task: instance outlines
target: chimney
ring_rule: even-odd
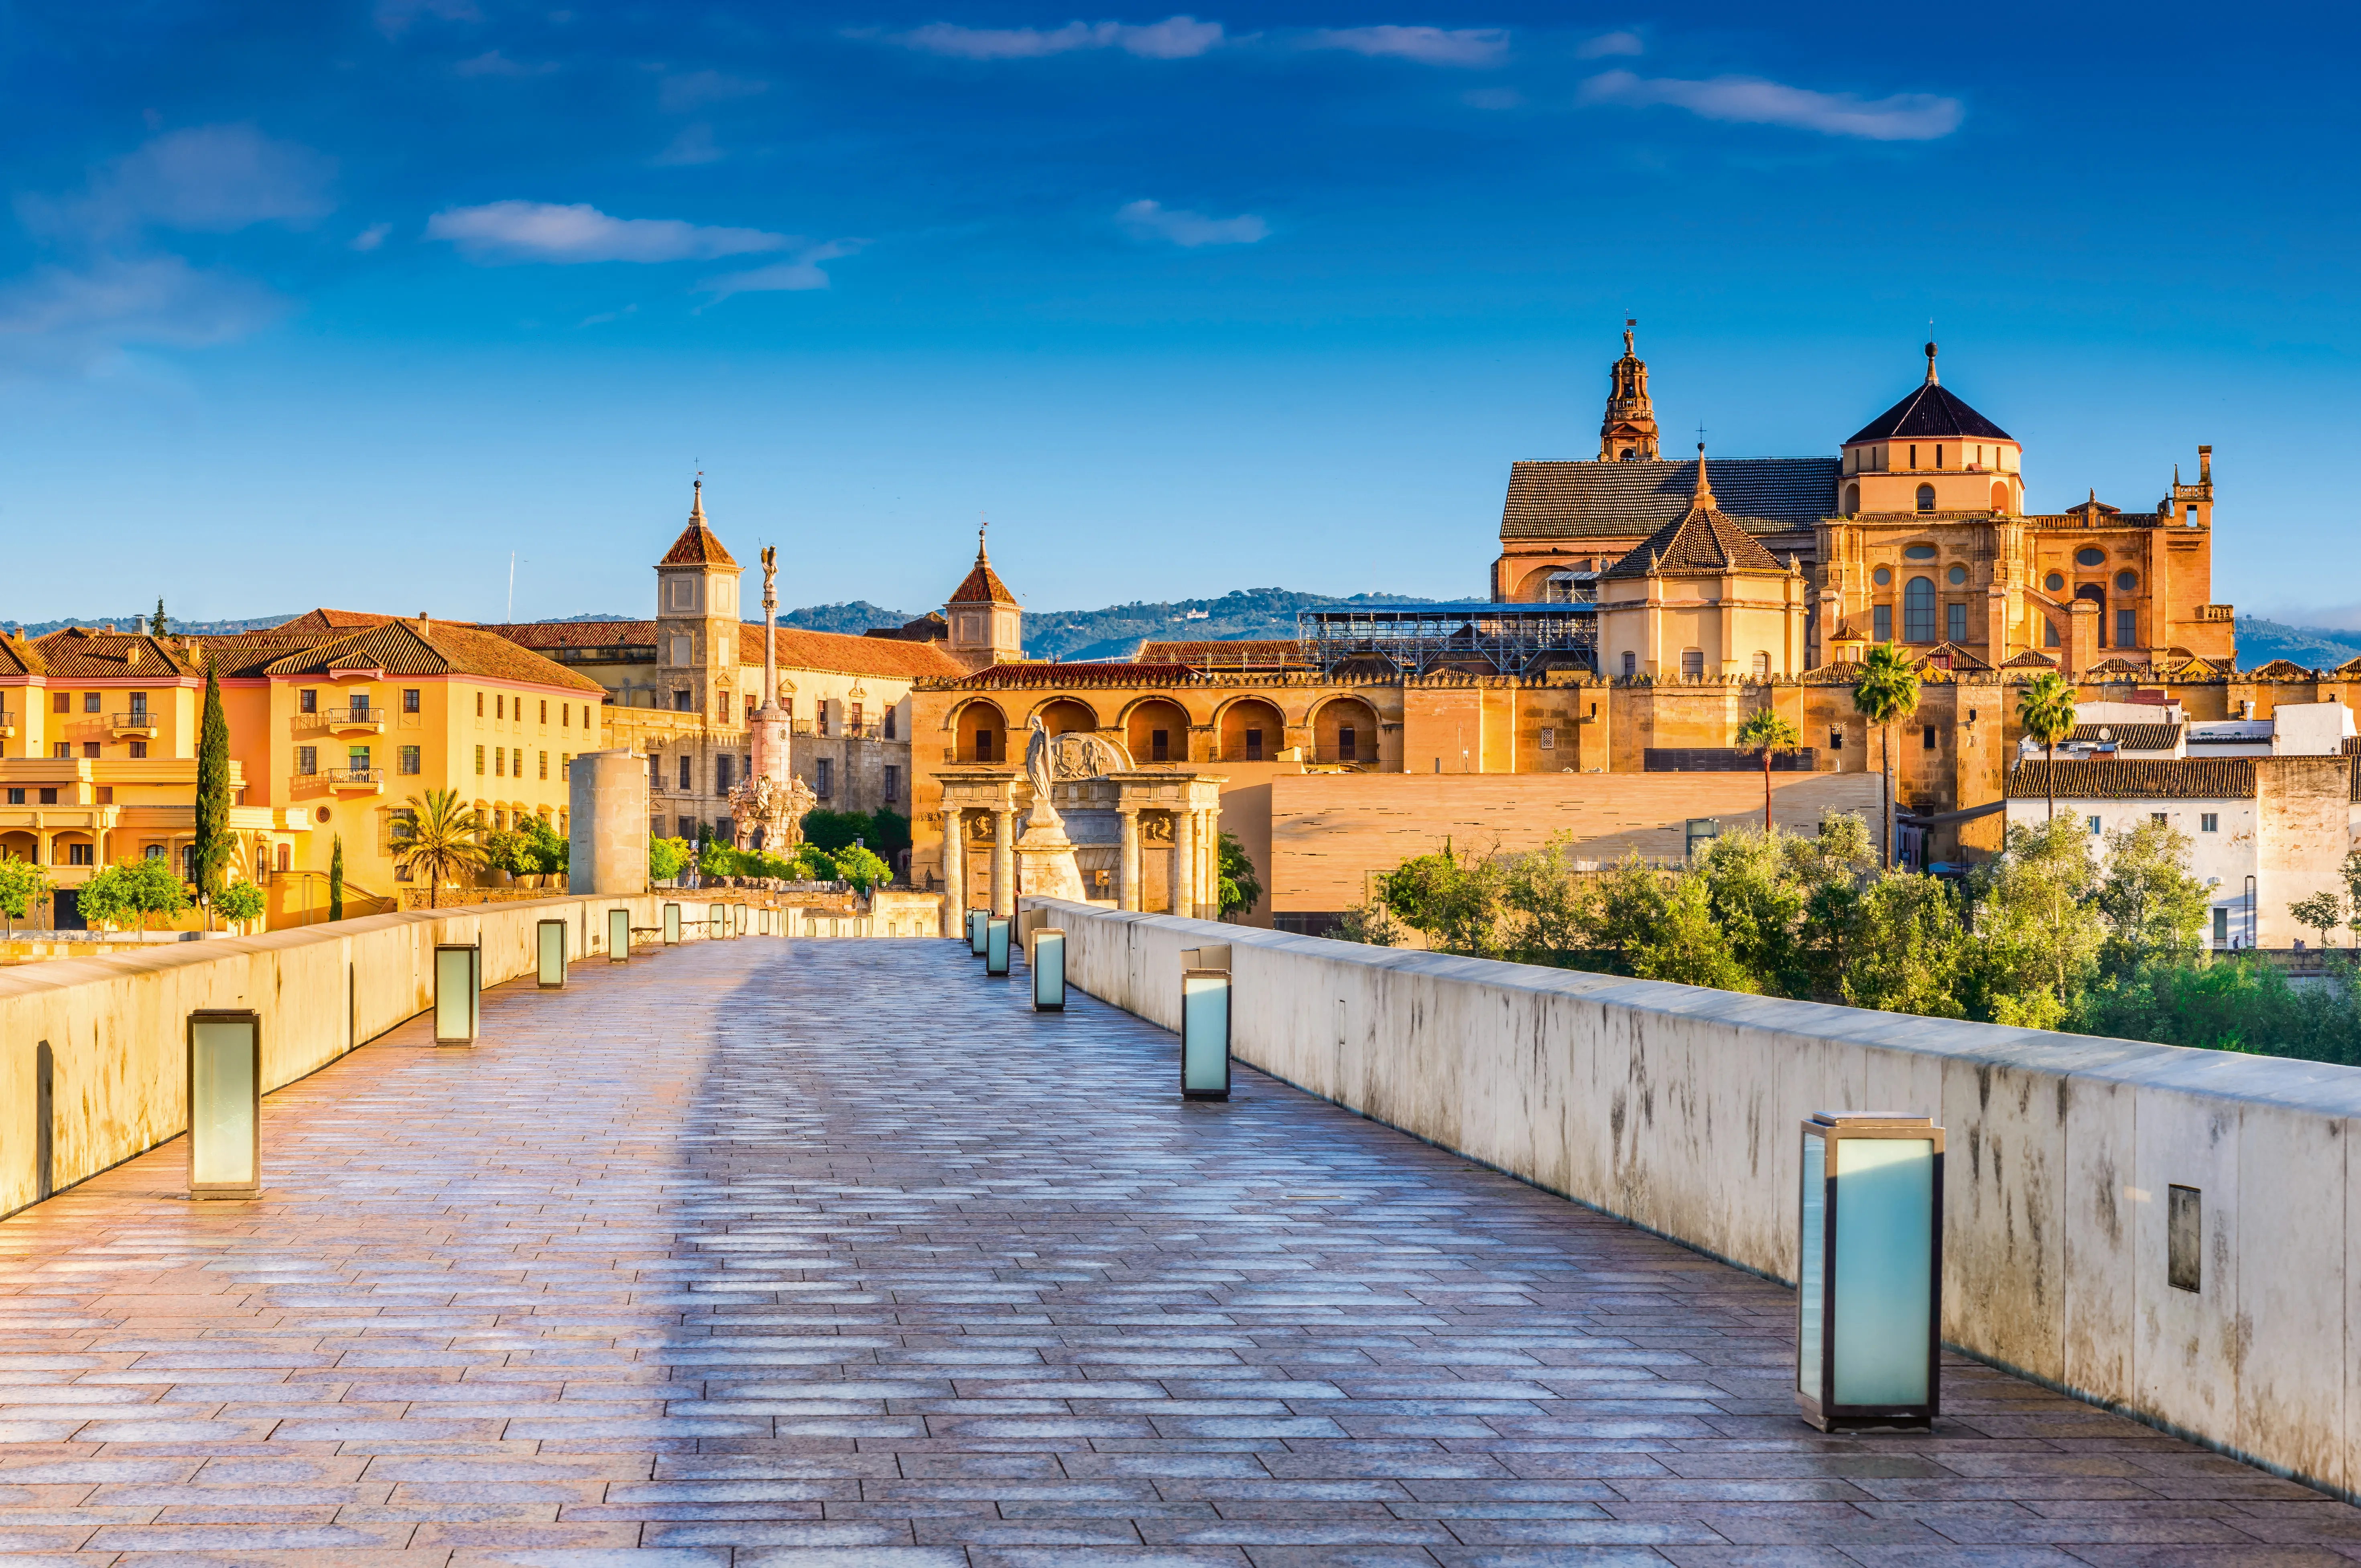
[[[126,647],[126,668],[135,668],[139,664],[142,649],[138,641],[134,641]]]
[[[2200,480],[2200,484],[2211,484],[2210,470],[2212,448],[2210,444],[2202,444],[2198,447]]]
[[[422,610],[417,617],[416,629],[418,634],[423,638],[431,637],[432,624],[427,613]]]

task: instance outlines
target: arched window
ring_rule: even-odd
[[[1905,616],[1904,641],[1909,642],[1930,642],[1936,640],[1936,588],[1931,578],[1921,576],[1911,578],[1905,586],[1904,605]]]
[[[1758,651],[1753,656],[1752,663],[1753,675],[1757,682],[1767,681],[1770,672],[1771,657],[1767,651]]]
[[[1847,486],[1844,496],[1843,510],[1848,515],[1858,514],[1860,508],[1860,490],[1857,484]]]
[[[1681,655],[1681,674],[1686,678],[1701,678],[1704,673],[1704,655],[1701,649],[1685,649]]]
[[[1923,512],[1930,512],[1935,510],[1936,493],[1931,484],[1923,484],[1916,488],[1916,510]]]
[[[2045,646],[2048,648],[2059,648],[2061,644],[2056,623],[2045,618]]]
[[[1996,482],[1992,486],[1991,498],[1991,510],[1996,513],[2007,514],[2010,505],[2009,488],[2005,482]]]

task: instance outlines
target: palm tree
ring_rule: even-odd
[[[2020,697],[2017,713],[2025,733],[2046,747],[2045,782],[2049,817],[2055,817],[2054,751],[2056,742],[2070,734],[2076,724],[2075,692],[2073,685],[2054,670],[2043,673],[2026,685]]]
[[[463,804],[456,790],[428,789],[424,797],[408,796],[408,810],[397,817],[391,827],[391,845],[397,866],[414,876],[423,872],[430,886],[430,908],[436,907],[440,884],[450,876],[482,866],[486,852],[479,838],[486,825],[472,808]]]
[[[1919,698],[1919,682],[1914,663],[1894,643],[1887,642],[1870,648],[1863,661],[1861,674],[1852,692],[1854,709],[1881,729],[1883,770],[1884,776],[1884,827],[1881,863],[1889,870],[1893,865],[1894,789],[1891,746],[1892,723],[1915,712]]]
[[[1795,725],[1768,706],[1751,715],[1737,733],[1737,746],[1741,750],[1752,751],[1760,756],[1763,772],[1764,794],[1764,829],[1766,836],[1773,830],[1771,772],[1773,755],[1795,750],[1800,741],[1800,735]]]

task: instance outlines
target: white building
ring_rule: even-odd
[[[2057,814],[2076,818],[2101,842],[2093,846],[2104,862],[2103,834],[2150,820],[2165,821],[2187,836],[2191,846],[2190,871],[2211,891],[2210,943],[2218,948],[2257,946],[2284,948],[2318,940],[2290,918],[2288,905],[2325,889],[2343,890],[2343,858],[2361,841],[2361,758],[2307,756],[2156,760],[2084,759],[2024,762],[2011,770],[2005,789],[2009,824],[2036,827],[2048,816],[2053,792]]]

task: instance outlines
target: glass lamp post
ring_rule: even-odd
[[[726,906],[717,904],[709,905],[707,923],[708,938],[719,940],[729,935]]]
[[[1004,917],[991,916],[985,921],[985,971],[987,976],[1006,977],[1010,972],[1011,958],[1010,922]]]
[[[1030,951],[1034,1006],[1037,1011],[1063,1011],[1065,1006],[1066,931],[1054,927],[1044,927],[1035,931]]]
[[[202,1010],[190,1013],[187,1021],[187,1097],[189,1140],[188,1190],[192,1200],[254,1198],[259,1194],[259,1024],[253,1011]]]
[[[1181,1088],[1185,1099],[1228,1100],[1231,1090],[1230,1056],[1231,974],[1226,970],[1188,969],[1182,972]]]
[[[536,965],[538,987],[542,989],[560,989],[566,985],[569,928],[568,922],[562,919],[545,919],[536,923]]]
[[[481,948],[475,945],[438,944],[434,949],[434,1044],[439,1045],[473,1045],[478,1033]]]
[[[1796,1399],[1806,1422],[1825,1431],[1876,1426],[1930,1427],[1938,1412],[1944,1132],[1927,1118],[1896,1113],[1817,1113],[1802,1124]]]
[[[631,913],[629,908],[611,908],[608,913],[608,955],[610,962],[629,962],[631,938]]]
[[[981,909],[970,909],[969,914],[969,934],[973,956],[981,958],[986,954],[986,936],[985,926],[990,916],[988,911]]]
[[[662,939],[664,946],[676,945],[681,941],[682,930],[682,916],[681,905],[676,903],[667,903],[662,906]]]

